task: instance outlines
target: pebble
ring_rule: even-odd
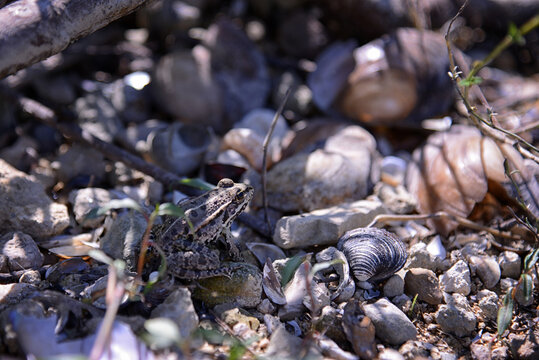
[[[394,274],[387,280],[383,286],[382,292],[384,297],[391,298],[403,294],[404,290],[405,283],[402,271],[397,272],[399,273]]]
[[[99,84],[93,93],[87,93],[82,97],[78,98],[75,102],[75,111],[80,125],[82,129],[87,131],[101,140],[112,143],[117,135],[123,130],[123,125],[111,102],[103,93]]]
[[[12,231],[23,231],[30,236],[36,239],[43,238],[58,234],[65,230],[69,225],[70,221],[67,209],[65,205],[52,202],[46,193],[43,185],[32,177],[14,168],[2,159],[0,159],[0,222],[3,232]]]
[[[0,238],[0,251],[7,259],[8,266],[11,272],[25,269],[38,269],[43,263],[44,257],[31,236],[21,232],[9,232]]]
[[[134,269],[138,260],[139,250],[138,246],[142,238],[148,223],[142,214],[134,210],[130,210],[121,214],[115,218],[110,228],[100,241],[100,249],[113,258],[125,260],[129,269]]]
[[[375,185],[374,193],[392,213],[399,214],[409,214],[414,210],[416,205],[415,200],[406,189],[404,186],[400,185],[396,186],[397,187],[393,186],[380,182]]]
[[[239,323],[247,325],[249,329],[253,330],[257,330],[260,325],[260,321],[256,318],[252,316],[247,315],[242,312],[242,310],[236,307],[236,308],[229,309],[224,311],[220,314],[220,317],[228,326],[233,327]]]
[[[491,289],[499,282],[501,275],[501,271],[498,263],[495,258],[488,256],[469,256],[468,261],[470,266],[477,274],[487,289]]]
[[[373,304],[367,304],[363,306],[366,317],[367,316],[371,319],[376,329],[376,336],[382,340],[394,345],[399,345],[409,340],[415,339],[417,333],[417,329],[403,312],[386,298],[382,298]]]
[[[30,284],[36,286],[41,282],[41,275],[39,271],[37,270],[28,270],[23,273],[19,279],[20,284],[21,283],[25,283]]]
[[[283,217],[277,222],[273,239],[274,243],[284,249],[297,248],[304,248],[316,245],[322,245],[335,244],[340,237],[347,231],[360,227],[364,227],[373,220],[375,216],[385,212],[382,203],[374,199],[372,200],[360,200],[355,202],[347,203],[325,209],[315,210],[309,213]]]
[[[498,310],[498,296],[495,292],[485,289],[478,292],[476,296],[477,296],[478,303],[477,304],[479,307],[484,320],[489,321],[496,321]]]
[[[266,299],[263,299],[261,303],[257,305],[257,310],[263,314],[273,314],[276,309],[275,307],[269,299],[265,298]]]
[[[444,246],[443,246],[440,235],[435,235],[429,242],[427,246],[427,250],[430,254],[435,256],[443,260],[446,258],[447,253]]]
[[[413,297],[417,294],[418,296],[418,300],[426,302],[433,305],[440,304],[443,296],[438,280],[434,272],[430,270],[421,268],[413,268],[408,270],[405,277],[405,290],[407,294]]]
[[[510,251],[503,251],[498,257],[498,263],[501,269],[501,275],[504,277],[509,277],[515,279],[519,279],[521,272],[521,260],[518,254],[514,252]]]
[[[94,182],[104,178],[105,174],[105,162],[102,153],[90,147],[86,147],[76,143],[66,150],[61,147],[61,153],[51,164],[52,169],[54,170],[58,179],[66,183],[78,176],[86,175],[87,177],[92,176],[95,181]]]
[[[539,326],[535,326],[534,329],[530,329],[530,333],[526,334],[509,334],[508,338],[510,343],[510,347],[513,354],[517,359],[522,360],[536,360],[539,353],[539,343],[537,340],[539,337]],[[537,318],[534,319],[537,321]]]
[[[252,265],[244,263],[234,263],[235,266],[230,277],[219,276],[198,280],[200,286],[193,290],[193,298],[203,301],[209,306],[213,306],[224,303],[235,302],[238,306],[248,308],[254,308],[261,302],[262,292],[262,274],[258,268]]]
[[[199,321],[199,319],[192,302],[190,291],[186,288],[182,287],[178,287],[166,298],[164,302],[158,305],[151,313],[151,318],[155,318],[162,317],[170,319],[176,323],[183,339],[188,339],[193,330],[197,328]]]
[[[289,333],[284,326],[277,326],[271,335],[269,346],[264,354],[264,358],[273,359],[293,359],[306,358],[316,360],[322,360],[323,357],[315,346],[309,346],[307,349],[302,339]]]
[[[441,259],[431,254],[427,249],[427,244],[420,242],[411,246],[408,252],[409,254],[407,262],[405,266],[406,269],[413,268],[422,268],[431,270],[435,271],[441,267]]]
[[[435,315],[436,321],[441,327],[443,331],[452,333],[461,337],[471,335],[476,326],[476,317],[471,309],[465,296],[457,293],[453,294],[446,293],[444,294],[446,305],[441,305]]]
[[[448,270],[440,276],[440,284],[443,291],[451,293],[458,293],[464,295],[468,295],[471,290],[471,280],[469,268],[467,264],[463,260],[459,260]]]
[[[16,304],[20,303],[24,299],[28,298],[31,294],[36,292],[37,288],[32,285],[25,283],[13,283],[11,284],[0,284],[0,305],[4,306]]]
[[[114,198],[114,197],[108,190],[100,188],[84,188],[82,189],[74,190],[69,193],[68,201],[72,206],[75,219],[79,225],[84,227],[95,228],[101,225],[105,216],[89,219],[85,218],[86,214],[95,207],[99,207],[104,205]]]
[[[378,354],[378,359],[381,360],[405,360],[404,356],[399,353],[399,351],[389,348],[387,348],[383,350]]]

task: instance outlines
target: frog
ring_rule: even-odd
[[[184,217],[165,217],[162,225],[154,227],[152,239],[163,251],[166,257],[168,273],[177,278],[191,280],[200,279],[222,275],[228,276],[232,270],[232,266],[221,264],[220,253],[215,247],[219,240],[223,240],[228,250],[228,256],[234,261],[241,261],[240,252],[233,240],[230,230],[232,223],[247,207],[253,195],[253,188],[249,185],[242,183],[236,183],[225,177],[218,182],[217,187],[199,196],[185,199],[176,204],[184,211]]]

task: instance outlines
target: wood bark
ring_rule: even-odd
[[[30,65],[47,58],[63,50],[72,43],[89,34],[130,13],[151,0],[91,0],[18,0],[0,9],[0,69],[0,79]]]

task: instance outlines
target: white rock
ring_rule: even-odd
[[[309,213],[298,215],[283,217],[277,222],[274,235],[273,240],[277,245],[284,249],[295,248],[303,248],[315,245],[322,245],[335,244],[340,237],[347,231],[360,227],[364,227],[373,220],[375,216],[384,212],[383,206],[381,202],[374,200],[362,200],[350,203],[346,203],[336,206],[324,209],[315,210]]]
[[[471,290],[471,284],[470,271],[468,265],[463,260],[459,260],[449,269],[445,273],[440,276],[440,283],[442,290],[451,293],[458,293],[464,295],[468,295]]]
[[[441,239],[440,235],[436,235],[436,236],[432,238],[432,239],[427,246],[427,250],[430,254],[439,258],[443,260],[444,259],[446,258],[447,253],[441,241]]]
[[[446,293],[444,295],[447,305],[441,305],[435,315],[436,321],[441,327],[443,331],[452,333],[458,336],[468,336],[475,330],[476,324],[476,317],[470,307],[465,297],[459,294],[453,294],[453,295]]]
[[[85,217],[88,212],[94,208],[102,206],[115,197],[107,190],[100,188],[85,188],[71,191],[68,197],[68,202],[72,205],[75,216],[77,223],[85,227],[95,228],[101,225],[104,218],[104,216],[87,220]]]
[[[499,282],[501,275],[500,267],[497,262],[493,257],[485,256],[470,256],[468,260],[471,268],[476,271],[477,275],[479,276],[485,287],[489,289],[494,287]]]
[[[198,325],[199,320],[191,299],[191,294],[187,288],[180,287],[175,290],[166,298],[164,302],[157,306],[151,313],[151,318],[163,317],[171,319],[178,325],[182,338],[187,339],[191,334],[191,333]]]
[[[520,277],[521,271],[521,261],[520,257],[517,253],[510,251],[504,251],[499,255],[498,259],[498,263],[501,269],[501,276],[517,279]]]
[[[478,305],[481,310],[481,313],[484,319],[490,321],[495,321],[497,317],[498,309],[498,296],[495,292],[488,290],[482,290],[477,293]]]
[[[431,270],[435,272],[441,265],[441,259],[431,254],[427,249],[427,244],[419,242],[412,246],[409,250],[409,254],[407,262],[404,267],[405,269],[416,268],[422,268]]]

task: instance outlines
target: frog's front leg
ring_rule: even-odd
[[[226,228],[221,234],[223,238],[226,247],[230,256],[233,261],[243,261],[243,257],[241,255],[239,249],[236,245],[234,241],[234,238],[231,233],[230,229]]]

